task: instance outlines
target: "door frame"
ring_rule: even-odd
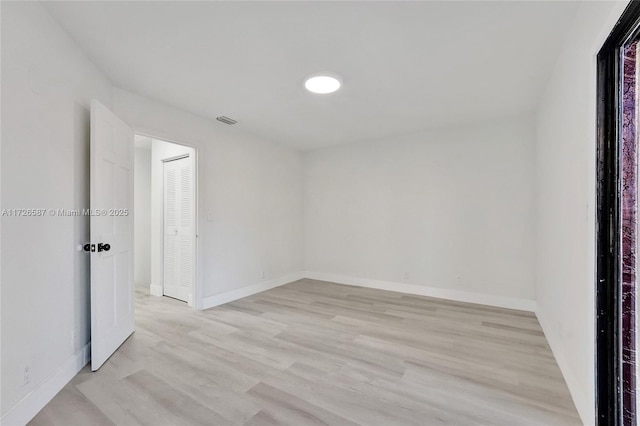
[[[596,280],[595,285],[596,313],[596,364],[595,369],[596,425],[614,425],[623,424],[622,401],[623,382],[622,371],[622,296],[621,203],[622,199],[621,182],[622,124],[620,101],[622,82],[622,49],[627,42],[638,35],[640,24],[640,2],[632,0],[624,11],[597,55],[597,146],[596,175],[597,191],[596,214]]]
[[[159,135],[158,132],[150,131],[133,127],[134,134],[139,136],[187,147],[193,149],[193,166],[194,186],[193,190],[194,194],[194,247],[194,266],[193,271],[194,275],[193,280],[193,298],[192,302],[189,306],[197,310],[202,310],[204,296],[203,292],[202,255],[202,242],[200,236],[200,231],[202,228],[202,215],[200,214],[201,184],[200,186],[201,177],[199,145],[187,142],[180,142],[169,137]],[[164,283],[163,263],[160,266],[160,274],[161,280],[160,285],[163,289]],[[164,247],[163,238],[159,241],[162,245],[161,250],[164,259]],[[164,217],[162,221],[164,224]]]

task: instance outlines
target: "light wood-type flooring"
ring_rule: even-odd
[[[317,425],[546,425],[581,424],[565,383],[535,316],[531,313],[309,280],[303,280],[201,312],[193,311],[180,301],[137,292],[136,331],[95,374],[86,366],[29,424],[36,425]]]

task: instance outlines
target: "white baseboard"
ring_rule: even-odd
[[[203,300],[203,309],[206,309],[217,306],[245,297],[287,284],[305,278],[304,273],[302,272],[296,272],[274,279],[247,286],[237,289],[211,296],[205,297]]]
[[[395,282],[367,279],[335,274],[310,271],[289,274],[279,278],[259,283],[223,293],[203,298],[203,309],[207,309],[283,285],[305,278],[336,283],[340,284],[372,288],[444,299],[526,311],[535,312],[537,303],[531,299],[527,299],[462,291]]]
[[[54,374],[47,379],[38,387],[28,394],[7,413],[2,418],[0,422],[3,426],[21,426],[25,425],[34,418],[37,414],[89,361],[91,352],[90,348],[90,344],[88,344],[62,364]]]
[[[584,425],[594,425],[595,421],[594,402],[585,388],[579,382],[575,376],[573,369],[571,368],[572,362],[568,360],[558,341],[557,334],[553,332],[554,328],[546,316],[539,309],[535,313],[543,332],[565,381],[577,410]]]
[[[149,288],[150,294],[150,295],[155,296],[163,296],[162,286],[153,284],[150,284]]]
[[[535,312],[536,308],[536,300],[479,293],[425,286],[413,284],[360,278],[336,274],[305,271],[305,278],[342,284],[412,294],[457,301],[471,303],[486,305],[504,308]]]

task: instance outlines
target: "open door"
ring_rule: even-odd
[[[133,131],[102,104],[94,100],[91,105],[90,195],[91,215],[91,246],[91,358],[92,370],[96,371],[134,331],[133,240]]]

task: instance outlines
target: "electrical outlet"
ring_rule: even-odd
[[[261,278],[262,279],[264,280],[266,275],[264,271],[262,271]]]
[[[405,272],[404,276],[404,280],[409,280],[409,273],[407,272]]]
[[[30,366],[25,366],[23,372],[23,385],[26,385],[30,383],[31,381],[31,371]]]

